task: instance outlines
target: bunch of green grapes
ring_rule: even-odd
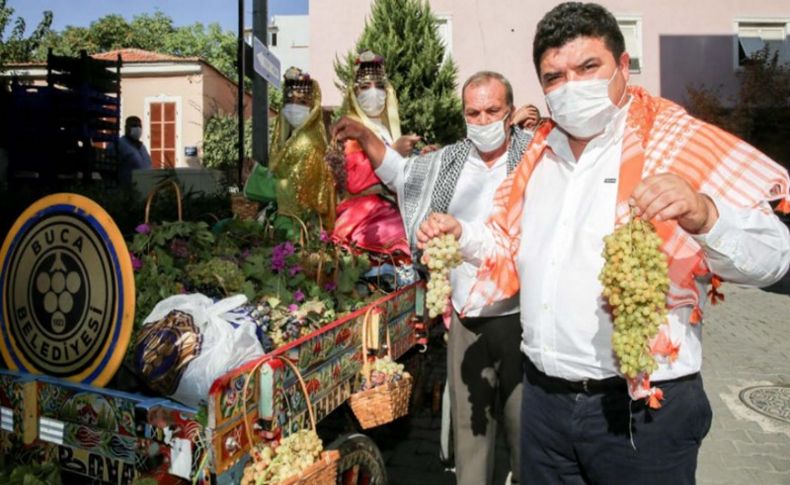
[[[388,376],[401,375],[404,371],[404,365],[396,362],[392,360],[389,356],[385,356],[376,360],[373,366],[373,371],[380,372]]]
[[[662,242],[650,222],[634,217],[626,224],[620,227],[604,239],[605,246],[603,254],[605,263],[599,278],[603,285],[603,295],[607,298],[612,312],[614,328],[612,339],[613,349],[619,362],[621,374],[633,379],[641,372],[652,373],[658,365],[649,350],[649,342],[657,335],[659,327],[667,318],[667,294],[669,287],[668,266],[666,257],[660,249]]]
[[[431,318],[441,315],[444,311],[448,298],[452,291],[449,280],[449,273],[451,269],[459,265],[462,261],[457,240],[449,233],[429,239],[421,261],[429,268],[430,278],[427,284],[426,304]]]
[[[321,440],[313,430],[301,430],[281,440],[278,446],[265,445],[253,452],[253,461],[245,467],[241,485],[267,485],[280,483],[303,472],[320,458],[323,447]]]

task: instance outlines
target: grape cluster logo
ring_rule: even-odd
[[[37,201],[22,214],[6,238],[1,251],[0,295],[2,299],[0,350],[8,367],[102,386],[111,378],[120,364],[129,342],[134,312],[134,282],[130,258],[123,238],[112,220],[101,207],[89,199],[73,194],[56,194]]]

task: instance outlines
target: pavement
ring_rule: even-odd
[[[704,349],[703,380],[714,414],[711,430],[701,446],[696,482],[701,485],[790,485],[790,422],[770,417],[748,408],[740,399],[741,391],[757,386],[790,386],[790,274],[778,284],[765,290],[724,285],[725,302],[708,307],[703,325],[703,345]],[[439,440],[440,418],[435,394],[445,377],[445,350],[441,338],[434,338],[431,350],[411,365],[421,374],[411,415],[369,434],[378,444],[386,461],[390,485],[455,485],[455,478],[439,460]],[[769,405],[790,419],[790,389]],[[506,463],[506,450],[502,444],[497,454],[500,463]],[[506,471],[499,467],[497,483],[501,484]]]

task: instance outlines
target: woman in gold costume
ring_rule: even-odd
[[[265,182],[273,178],[278,209],[280,213],[304,218],[307,212],[318,213],[325,227],[330,228],[334,225],[336,199],[333,175],[324,160],[327,144],[321,106],[321,92],[318,83],[298,68],[292,67],[284,73],[283,106],[274,123],[269,152],[269,170],[257,164],[245,187],[245,196],[251,199],[267,201]]]

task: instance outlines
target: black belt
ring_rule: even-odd
[[[525,364],[527,377],[530,383],[537,385],[550,392],[573,393],[597,394],[615,391],[622,391],[627,392],[627,383],[625,379],[619,376],[615,376],[603,379],[587,379],[579,381],[571,381],[560,378],[547,375],[535,367],[528,357]],[[695,373],[674,379],[652,383],[656,385],[663,383],[679,382],[696,379],[700,373]]]

